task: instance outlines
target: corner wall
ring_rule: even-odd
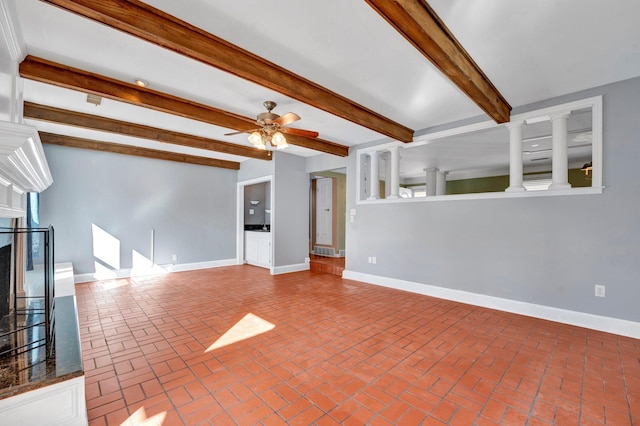
[[[349,159],[347,210],[356,208],[355,223],[347,223],[347,270],[356,274],[413,283],[418,287],[436,286],[441,288],[640,323],[640,309],[636,306],[640,296],[638,280],[640,273],[640,222],[639,217],[640,181],[637,177],[637,160],[640,156],[640,79],[637,78],[514,109],[516,113],[602,94],[604,107],[603,180],[606,188],[602,194],[566,196],[356,205],[356,156],[352,153]],[[594,284],[606,285],[606,298],[594,298]],[[367,263],[368,256],[376,256],[377,264]]]
[[[49,189],[41,194],[41,223],[55,226],[56,261],[73,262],[75,274],[89,274],[101,270],[116,271],[137,266],[152,256],[151,231],[155,232],[153,251],[155,263],[160,265],[173,263],[182,264],[230,260],[235,258],[236,200],[237,171],[70,148],[45,145],[45,153],[55,180]],[[93,248],[98,236],[93,232],[94,225],[104,231],[107,250],[104,241]],[[171,260],[174,253],[178,256],[176,261]]]
[[[274,249],[273,273],[286,272],[293,270],[305,269],[305,260],[309,254],[309,193],[310,183],[309,176],[305,169],[305,158],[276,151],[274,155],[274,196],[271,207],[274,211],[272,226]],[[284,266],[284,270],[277,268]]]

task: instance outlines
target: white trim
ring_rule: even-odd
[[[127,268],[108,272],[110,276],[105,276],[95,273],[87,273],[74,275],[75,284],[90,282],[105,280],[129,278],[137,276],[152,275],[158,275],[170,273],[205,269],[236,265],[236,259],[224,259],[222,260],[209,261],[181,264],[177,264],[159,265],[155,264],[144,273],[132,274],[133,268]]]
[[[53,181],[44,153],[37,129],[32,126],[0,121],[0,174],[18,188],[27,192],[41,192],[51,185]]]
[[[77,426],[88,425],[85,397],[85,377],[81,376],[0,400],[0,417],[4,426],[38,425],[61,426]]]
[[[0,217],[12,218],[16,218],[23,217],[25,214],[25,210],[22,208],[12,208],[1,206],[0,207]]]
[[[411,292],[434,297],[473,305],[562,323],[620,335],[640,339],[640,323],[631,321],[568,310],[491,296],[420,283],[362,273],[349,270],[344,270],[343,278]]]
[[[161,266],[168,272],[179,272],[197,270],[230,266],[236,265],[237,264],[235,259],[222,259],[224,260],[209,261],[192,263],[184,264],[171,264]]]
[[[271,267],[271,275],[276,275],[294,272],[305,271],[310,269],[310,264],[307,262],[304,263],[296,264],[275,267]]]
[[[604,187],[583,187],[581,188],[574,188],[562,190],[550,191],[534,191],[512,192],[493,192],[445,195],[414,198],[400,198],[391,200],[387,199],[367,200],[361,200],[356,204],[382,204],[391,202],[400,203],[429,202],[466,200],[491,199],[510,198],[524,198],[537,197],[560,196],[589,195],[603,193]]]
[[[17,30],[17,26],[13,24],[14,19],[12,19],[15,15],[12,8],[10,8],[10,4],[5,1],[7,0],[0,0],[0,29],[6,41],[7,48],[9,52],[10,56],[13,61],[18,62],[22,59],[24,50],[20,35]]]

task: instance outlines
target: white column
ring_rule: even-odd
[[[438,168],[425,168],[424,170],[426,173],[426,196],[432,196],[436,195],[437,181],[437,176]]]
[[[445,171],[439,171],[438,170],[437,175],[436,195],[446,195],[446,175],[449,173]]]
[[[390,173],[389,194],[388,199],[397,199],[399,196],[399,178],[400,174],[399,165],[399,146],[394,146],[389,149],[390,155]]]
[[[525,121],[516,121],[508,123],[505,125],[509,130],[510,170],[509,186],[506,190],[506,192],[520,192],[525,190],[523,183],[523,170],[522,147],[522,129]]]
[[[548,189],[552,190],[568,189],[572,187],[568,182],[568,162],[567,125],[569,113],[555,115],[551,117],[552,127],[552,183]]]
[[[374,200],[379,199],[379,153],[376,151],[369,153],[370,161],[370,177],[369,188],[370,188],[368,200]]]

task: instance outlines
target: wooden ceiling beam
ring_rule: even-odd
[[[147,41],[199,61],[313,106],[322,110],[400,141],[411,142],[413,138],[412,130],[294,73],[215,36],[137,0],[42,0],[44,1]]]
[[[434,11],[425,0],[366,0],[366,2],[428,59],[446,76],[494,120],[498,123],[509,122],[511,107]]]
[[[123,82],[93,73],[32,56],[28,56],[19,64],[19,72],[21,77],[73,90],[89,93],[138,106],[144,107],[171,114],[239,131],[248,131],[256,128],[255,119],[245,117],[202,104],[197,103],[171,95]],[[348,156],[348,147],[320,139],[294,135],[287,135],[287,141],[292,144],[340,156]]]
[[[152,140],[160,142],[190,147],[263,160],[272,160],[271,152],[254,148],[171,131],[113,119],[94,115],[77,112],[28,102],[24,102],[24,117],[44,121],[84,128]]]
[[[87,139],[44,132],[39,132],[40,139],[43,144],[56,145],[60,146],[99,151],[162,160],[193,164],[235,170],[239,170],[240,166],[239,162],[196,156],[165,151],[107,142],[103,142]]]

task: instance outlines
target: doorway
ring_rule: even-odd
[[[339,258],[344,258],[346,254],[345,247],[346,203],[346,168],[312,173],[311,178],[310,207],[310,254],[320,256]]]
[[[236,258],[237,264],[248,263],[267,268],[273,273],[274,246],[273,242],[275,230],[272,226],[275,211],[272,207],[273,194],[272,175],[264,177],[237,182],[237,247]]]

